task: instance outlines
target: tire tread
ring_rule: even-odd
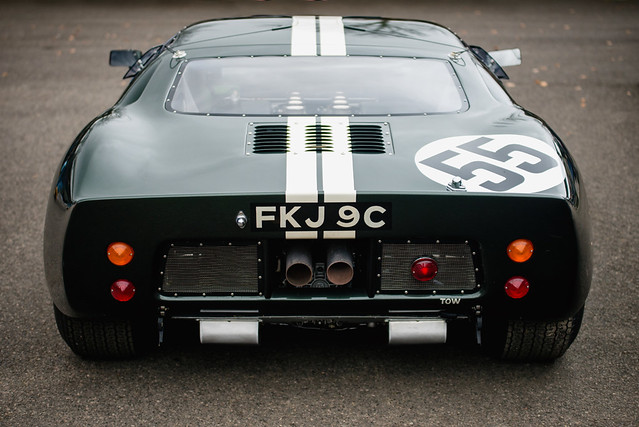
[[[74,318],[67,316],[54,306],[55,319],[60,334],[64,340],[74,353],[86,358],[107,359],[130,358],[141,354],[144,348],[141,341],[136,338],[135,324],[131,320],[109,319],[92,319]]]
[[[511,320],[507,322],[505,340],[501,354],[501,359],[527,361],[550,361],[562,356],[570,346],[579,332],[583,316],[583,307],[576,315],[565,320],[553,321]]]

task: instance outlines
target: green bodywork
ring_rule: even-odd
[[[421,309],[442,310],[441,294],[324,294],[314,297],[296,292],[278,296],[232,296],[174,297],[157,293],[162,271],[161,255],[170,242],[265,242],[283,239],[283,231],[236,227],[236,215],[242,210],[253,222],[254,206],[285,204],[286,154],[247,154],[245,144],[250,127],[255,123],[286,124],[286,117],[213,116],[175,113],[166,108],[166,100],[182,62],[199,58],[259,55],[279,56],[290,55],[291,17],[274,17],[210,21],[185,28],[164,51],[135,77],[119,102],[79,133],[56,174],[48,208],[45,235],[45,255],[47,279],[55,305],[68,316],[89,317],[104,315],[128,317],[167,306],[178,312],[208,308],[257,308],[262,313],[375,314],[390,309]],[[443,27],[423,22],[361,18],[343,18],[348,55],[434,58],[450,62],[468,100],[468,109],[450,114],[355,117],[356,123],[387,123],[392,132],[393,155],[353,154],[353,171],[358,203],[385,203],[392,207],[392,224],[384,230],[358,230],[357,239],[365,242],[419,240],[471,241],[481,253],[481,286],[473,292],[455,296],[462,300],[455,310],[460,313],[473,311],[476,306],[506,315],[528,318],[560,319],[573,315],[583,306],[590,284],[590,246],[587,207],[577,168],[562,142],[542,120],[513,103],[496,79],[486,80],[488,73],[462,41]],[[524,135],[546,143],[561,160],[565,181],[535,194],[453,192],[422,174],[416,165],[415,154],[428,143],[457,135]],[[134,262],[124,268],[114,267],[104,256],[108,243],[123,240],[136,248]],[[508,243],[523,236],[536,242],[533,260],[521,265],[510,262],[505,254]],[[506,298],[503,283],[514,275],[524,275],[537,286],[522,301]],[[123,306],[109,296],[109,284],[124,276],[138,285],[136,298]],[[176,59],[176,51],[185,51],[186,57]]]

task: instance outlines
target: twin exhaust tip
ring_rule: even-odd
[[[325,274],[327,281],[334,285],[346,285],[352,281],[354,273],[352,256],[345,245],[340,245],[336,244],[328,247],[326,254],[326,269]],[[286,258],[286,280],[292,285],[298,287],[305,286],[315,279],[312,257],[311,252],[306,248],[297,246],[289,249]]]

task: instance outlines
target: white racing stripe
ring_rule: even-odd
[[[292,21],[291,50],[291,56],[317,56],[317,39],[316,20],[315,16],[293,16]]]
[[[286,203],[319,203],[318,189],[317,166],[318,157],[316,152],[305,152],[305,127],[316,125],[316,117],[288,117],[290,145],[286,160]],[[354,184],[353,159],[348,144],[348,117],[322,117],[319,123],[331,127],[334,152],[322,152],[322,186],[325,203],[355,203],[356,193]],[[293,16],[291,43],[291,56],[317,56],[317,33],[316,18],[308,16]],[[344,29],[341,17],[319,17],[319,26],[320,54],[326,56],[346,56],[346,51]],[[332,230],[323,232],[323,239],[355,239],[355,230]],[[286,231],[286,239],[318,239],[318,231],[294,231]]]
[[[354,203],[356,200],[356,192],[354,184],[353,159],[348,142],[348,127],[349,121],[348,117],[321,117],[321,124],[330,126],[332,130],[333,152],[322,152],[322,176],[324,196],[324,201],[328,203]],[[336,231],[324,231],[323,236],[326,239],[355,239],[355,231],[351,230],[338,230]]]
[[[324,196],[324,202],[356,202],[356,193],[354,185],[353,160],[352,154],[349,148],[348,139],[348,129],[349,121],[348,117],[321,117],[321,124],[331,127],[332,132],[333,152],[322,151],[322,172]]]
[[[348,129],[349,121],[348,117],[321,117],[321,124],[330,126],[332,130],[333,152],[322,152],[322,176],[324,196],[324,201],[328,203],[354,203],[356,199],[356,193],[354,184],[353,159],[348,144]],[[345,36],[342,17],[319,17],[320,33],[320,55],[325,56],[346,56]],[[328,230],[323,232],[323,239],[355,239],[356,233],[352,230]]]
[[[305,138],[306,126],[310,126],[315,125],[315,117],[289,117],[287,124],[289,128],[289,151],[286,156],[286,203],[318,203],[317,170],[317,157],[315,152],[305,152]],[[286,239],[317,239],[318,234],[317,231],[286,231]]]
[[[344,27],[341,16],[323,16],[319,18],[320,32],[320,54],[324,56],[346,56],[346,51]]]
[[[289,117],[287,123],[289,130],[289,151],[286,156],[286,203],[318,203],[317,173],[317,156],[315,152],[306,152],[305,141],[306,126],[315,126],[315,117]]]

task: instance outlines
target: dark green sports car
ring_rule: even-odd
[[[541,119],[513,103],[499,79],[508,78],[502,67],[519,63],[518,49],[490,52],[468,45],[443,26],[421,21],[354,17],[276,16],[215,20],[193,24],[150,51],[111,51],[111,65],[126,65],[131,82],[118,103],[81,130],[57,169],[47,212],[44,241],[46,273],[59,331],[74,353],[87,357],[131,357],[164,340],[166,327],[177,322],[198,326],[201,343],[258,344],[264,327],[275,325],[333,329],[376,328],[393,344],[443,343],[460,333],[501,357],[520,360],[551,360],[564,354],[578,333],[591,280],[589,223],[586,200],[576,165],[561,140]]]

